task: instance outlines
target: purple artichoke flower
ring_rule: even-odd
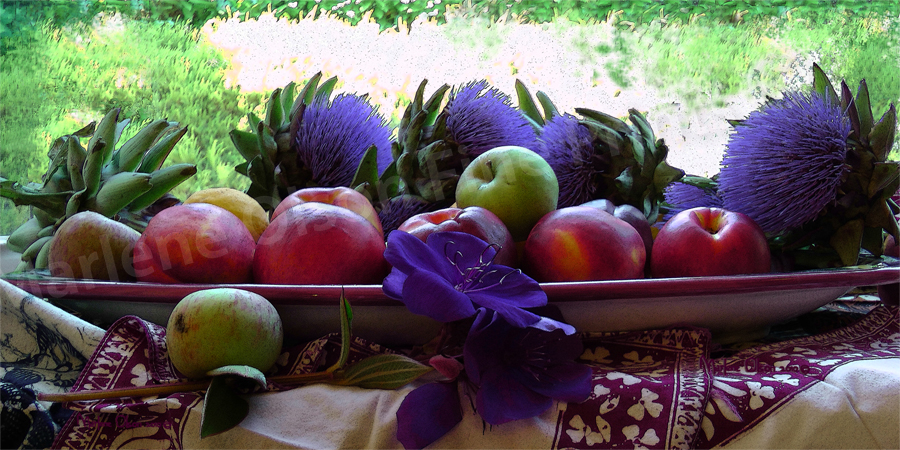
[[[665,201],[668,205],[668,211],[661,220],[665,222],[678,213],[684,210],[699,207],[710,207],[723,208],[723,203],[717,192],[711,192],[696,186],[680,182],[672,182],[665,188],[664,195]]]
[[[549,408],[554,400],[570,402],[583,402],[590,396],[592,388],[592,372],[590,367],[576,362],[583,350],[582,338],[563,329],[549,331],[532,327],[517,328],[508,323],[498,313],[480,308],[464,345],[465,372],[470,381],[477,386],[476,407],[482,419],[491,424],[500,424],[524,418],[534,417]]]
[[[392,266],[392,270],[383,283],[384,293],[389,297],[402,301],[411,312],[430,317],[441,322],[451,322],[472,317],[476,312],[476,305],[496,311],[508,322],[518,327],[542,323],[541,317],[524,309],[547,305],[547,297],[538,283],[516,269],[492,263],[496,253],[496,248],[469,233],[453,232],[439,232],[431,234],[425,243],[406,232],[393,231],[388,236],[385,258]]]
[[[519,110],[512,106],[510,98],[494,87],[490,87],[486,79],[463,85],[451,95],[445,110],[447,114],[447,134],[460,148],[460,152],[472,159],[494,147],[511,145],[534,149],[536,142],[535,130],[527,121]]]
[[[420,197],[409,195],[399,195],[379,204],[380,208],[378,214],[385,235],[389,235],[391,231],[395,230],[409,218],[418,214],[431,211],[435,209],[436,205],[428,202]]]
[[[338,94],[330,103],[326,97],[318,99],[308,106],[303,113],[294,141],[300,165],[306,168],[311,174],[312,180],[316,185],[326,187],[349,186],[366,150],[373,145],[377,146],[379,174],[392,162],[391,151],[391,132],[388,122],[378,113],[376,108],[364,97],[351,94]]]
[[[595,199],[599,186],[596,179],[607,170],[609,163],[607,159],[599,158],[594,149],[593,137],[587,128],[579,123],[579,119],[570,114],[554,116],[542,130],[537,152],[545,158],[556,174],[560,188],[558,208],[579,205]]]
[[[825,207],[835,201],[839,188],[849,169],[845,162],[847,155],[847,138],[852,126],[840,106],[820,94],[785,93],[784,99],[771,101],[736,125],[728,144],[719,175],[719,191],[725,209],[744,213],[756,221],[766,232],[778,233],[796,228],[816,218]]]

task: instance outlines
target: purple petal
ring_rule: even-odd
[[[382,289],[385,295],[393,299],[402,300],[402,292],[403,286],[407,278],[407,274],[393,267],[389,275],[384,280],[382,284]]]
[[[491,267],[495,272],[485,275],[482,279],[486,288],[465,290],[472,301],[480,306],[497,311],[509,324],[520,328],[538,323],[540,316],[522,309],[547,305],[547,296],[538,283],[518,270],[503,266],[496,265]]]
[[[384,253],[385,258],[393,268],[408,274],[417,269],[430,271],[441,275],[447,280],[453,280],[454,276],[448,263],[442,253],[437,253],[419,239],[404,231],[392,231],[388,236],[386,249]]]
[[[467,336],[463,350],[465,369],[468,378],[477,385],[481,383],[481,375],[489,370],[501,368],[502,358],[496,357],[503,354],[507,333],[513,329],[499,318],[498,314],[494,311],[483,308],[479,308],[475,319]]]
[[[428,247],[438,254],[443,255],[446,262],[452,262],[456,267],[463,268],[478,267],[492,260],[497,252],[495,248],[483,240],[469,233],[450,231],[433,233],[427,237],[426,243]]]
[[[488,423],[496,425],[515,420],[533,417],[540,414],[552,405],[552,400],[548,397],[537,393],[524,386],[517,381],[503,376],[494,376],[483,380],[480,388],[476,397],[476,406],[481,417]]]
[[[406,449],[420,449],[429,445],[443,436],[462,421],[462,413],[457,388],[457,383],[432,383],[421,386],[410,392],[403,400],[396,414],[398,425],[397,438]]]
[[[529,388],[535,392],[542,395],[556,400],[575,403],[580,403],[586,400],[590,397],[592,390],[592,371],[590,367],[585,365],[572,362],[568,364],[559,365],[552,368],[552,382],[530,383]],[[529,373],[523,376],[530,376]]]
[[[402,288],[402,301],[412,313],[428,316],[440,322],[450,322],[470,317],[475,314],[475,309],[469,297],[453,288],[447,280],[432,272],[416,269],[408,276]]]
[[[567,335],[573,335],[576,331],[575,327],[563,322],[541,316],[539,321],[528,326],[534,328],[548,332],[556,330],[562,330]]]

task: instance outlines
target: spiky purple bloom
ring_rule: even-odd
[[[536,152],[544,158],[555,172],[559,185],[558,208],[579,205],[594,199],[598,186],[595,180],[607,169],[607,163],[597,158],[590,131],[574,116],[570,114],[554,116],[543,128]]]
[[[561,329],[545,330],[531,327],[517,328],[508,323],[498,314],[493,311],[480,309],[465,342],[463,353],[466,375],[477,386],[476,405],[479,414],[487,423],[498,424],[539,415],[552,405],[553,400],[577,403],[585,401],[592,393],[592,372],[590,367],[576,362],[583,350],[581,337]]]
[[[389,234],[403,224],[406,220],[415,215],[431,211],[436,208],[436,204],[430,203],[419,197],[408,195],[400,195],[389,199],[383,203],[378,211],[378,215],[385,235]]]
[[[461,153],[473,158],[495,147],[502,146],[521,146],[534,150],[536,137],[533,127],[529,124],[520,111],[513,106],[509,97],[494,87],[490,87],[486,80],[467,83],[452,93],[445,109],[447,116],[447,133],[460,147]]]
[[[852,126],[841,108],[822,95],[794,92],[785,94],[784,98],[770,102],[736,126],[729,140],[719,175],[719,191],[725,209],[744,213],[753,219],[767,232],[777,233],[796,228],[816,218],[822,210],[836,199],[838,190],[850,168],[845,163],[847,155],[847,138]]]
[[[669,210],[661,219],[663,222],[668,221],[671,217],[684,210],[699,207],[710,207],[723,208],[723,202],[716,192],[710,192],[699,187],[680,182],[672,182],[665,188],[664,195],[665,202],[669,205]]]
[[[375,145],[378,151],[378,168],[380,173],[392,162],[390,137],[391,133],[388,122],[366,98],[352,94],[339,94],[329,102],[327,98],[318,99],[308,106],[303,113],[302,120],[294,139],[300,165],[311,172],[312,180],[316,185],[326,187],[349,186],[365,152],[370,146]]]
[[[547,296],[537,282],[516,269],[492,263],[496,253],[496,248],[471,234],[459,232],[438,232],[430,234],[425,242],[403,231],[393,231],[388,236],[385,258],[393,267],[383,283],[383,291],[388,297],[402,301],[411,312],[430,317],[440,322],[451,322],[472,317],[476,312],[476,305],[496,311],[507,321],[519,327],[541,323],[541,317],[524,309],[547,305]]]

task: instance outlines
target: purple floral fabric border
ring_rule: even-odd
[[[707,330],[686,328],[674,328],[657,331],[628,333],[595,333],[585,335],[585,351],[581,358],[594,368],[593,394],[589,400],[580,404],[570,404],[560,413],[553,448],[691,448],[699,429],[709,388],[709,371],[707,360],[710,336]]]
[[[897,307],[879,306],[856,324],[819,335],[752,347],[724,357],[710,358],[710,350],[714,348],[707,330],[686,327],[640,332],[582,334],[585,349],[580,359],[593,369],[593,391],[590,399],[580,404],[559,405],[554,425],[551,448],[706,448],[727,444],[765,419],[801,392],[824,379],[835,368],[853,361],[883,358],[900,358],[900,330]],[[124,446],[151,448],[182,448],[188,412],[203,400],[200,392],[174,394],[165,398],[121,399],[117,401],[77,402],[63,405],[76,411],[57,436],[53,448],[114,448]],[[164,329],[131,315],[116,322],[107,331],[76,382],[73,390],[100,389],[146,385],[181,379],[166,354]],[[308,373],[329,366],[339,355],[339,335],[330,335],[284,352],[272,374]],[[351,347],[351,361],[391,350],[355,337]],[[290,387],[270,385],[270,390],[282,390]],[[477,430],[473,439],[490,430]]]
[[[861,360],[900,357],[900,327],[897,307],[878,307],[855,324],[826,333],[747,349],[731,356],[712,360],[712,388],[703,419],[702,431],[696,444],[697,448],[708,448],[729,443],[770,415],[801,392],[821,381],[836,368],[848,363]]]

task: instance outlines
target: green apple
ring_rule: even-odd
[[[201,378],[209,371],[228,365],[247,365],[265,372],[273,366],[281,352],[283,341],[283,325],[277,310],[267,299],[253,292],[231,288],[212,288],[194,292],[183,298],[174,308],[168,320],[166,331],[167,350],[172,363],[176,369],[189,378]]]
[[[455,194],[457,205],[461,208],[472,206],[479,206],[489,210],[501,219],[517,242],[525,241],[534,225],[546,214],[557,208],[559,185],[554,171],[544,158],[527,148],[516,146],[503,146],[494,148],[476,157],[466,168],[460,177]]]

